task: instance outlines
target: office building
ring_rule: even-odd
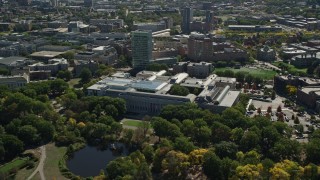
[[[190,32],[190,24],[193,20],[193,9],[191,7],[188,7],[184,8],[182,15],[183,15],[182,30],[183,33],[189,34]]]
[[[212,59],[213,53],[213,44],[212,40],[204,35],[205,34],[192,33],[189,38],[188,41],[188,56],[189,58],[194,60],[195,61],[209,61]]]
[[[263,48],[259,49],[258,48],[257,55],[257,59],[260,61],[266,61],[268,62],[277,60],[276,59],[276,54],[275,50],[266,45]]]
[[[129,112],[145,114],[159,114],[164,106],[173,104],[196,103],[200,107],[220,114],[225,109],[234,105],[239,101],[240,91],[235,91],[234,89],[236,81],[235,78],[222,78],[215,75],[211,75],[203,79],[190,78],[187,73],[180,73],[173,76],[163,76],[163,72],[152,72],[144,71],[137,74],[137,78],[131,77],[123,77],[119,78],[115,77],[108,77],[87,88],[88,95],[93,96],[106,96],[123,98],[126,102],[127,111]],[[175,83],[191,89],[198,89],[199,93],[194,94],[192,92],[185,96],[174,95],[170,94],[170,90]],[[138,75],[143,77],[139,78]]]
[[[228,29],[232,31],[236,31],[253,32],[280,32],[282,31],[282,27],[278,26],[268,26],[252,25],[230,25],[229,24]]]
[[[142,69],[146,68],[152,58],[152,51],[153,47],[152,38],[152,32],[150,31],[133,31],[132,34],[132,52],[133,68]]]
[[[43,62],[36,63],[31,65],[29,65],[30,69],[30,71],[50,71],[51,75],[56,75],[59,71],[64,70],[68,70],[69,65],[66,59],[62,58],[63,59],[52,59],[48,60],[48,64],[44,64]]]
[[[24,86],[28,83],[29,83],[29,76],[26,74],[22,74],[24,75],[10,76],[0,76],[0,85],[4,85],[11,89],[15,89],[20,88]]]
[[[316,110],[318,113],[320,110],[320,86],[312,86],[310,87],[303,87],[297,91],[297,101],[302,104],[306,106],[308,108]]]
[[[211,63],[202,62],[198,63],[184,62],[179,62],[173,66],[173,72],[175,73],[179,73],[186,72],[188,73],[190,77],[201,78],[205,78],[209,76],[212,72],[213,71],[213,67]]]

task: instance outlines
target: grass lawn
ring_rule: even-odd
[[[123,121],[123,125],[137,127],[142,127],[143,125],[143,123],[141,121],[137,120],[132,120],[126,119]]]
[[[37,167],[38,165],[38,161],[33,168],[29,168],[29,169],[25,167],[25,168],[19,170],[15,176],[13,177],[17,180],[23,180],[27,178],[25,177],[29,177]]]
[[[34,165],[36,165],[32,168],[26,167],[21,169],[14,175],[14,179],[18,180],[22,180],[26,179],[27,176],[28,178],[37,167],[39,163],[39,161],[36,161]],[[36,149],[30,149],[26,150],[23,154],[31,153],[32,154],[36,157],[35,158],[39,159],[41,155],[41,153],[40,153],[38,148],[34,148]],[[40,177],[39,175],[39,177],[38,180]]]
[[[41,178],[39,172],[38,173],[37,172],[31,180],[41,180]],[[23,180],[25,180],[24,178]],[[18,180],[18,179],[17,178],[17,180]],[[21,180],[22,180],[22,179],[21,178]]]
[[[76,79],[71,79],[68,83],[70,88],[74,88],[75,85],[79,84],[80,78],[74,78]]]
[[[288,70],[295,71],[306,73],[307,72],[307,68],[297,68],[293,65],[286,63],[282,63],[290,69]],[[273,62],[275,63],[271,63],[274,65],[278,67],[279,67],[280,63],[281,62]]]
[[[273,79],[273,78],[277,73],[275,71],[269,70],[258,69],[244,68],[237,69],[226,67],[228,68],[215,68],[215,71],[214,72],[220,71],[231,70],[235,73],[240,71],[249,73],[254,76],[260,77],[264,79]]]
[[[46,159],[44,163],[44,174],[47,180],[48,179],[54,179],[61,180],[65,180],[68,179],[64,177],[60,172],[58,164],[61,158],[65,155],[67,148],[65,147],[60,147],[54,146],[56,145],[52,143],[46,145]]]
[[[10,171],[14,169],[15,169],[19,170],[21,167],[25,165],[25,164],[28,160],[28,158],[17,158],[12,161],[8,163],[7,163],[0,167],[0,173],[3,174],[9,174]]]

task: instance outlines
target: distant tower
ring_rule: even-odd
[[[93,5],[93,0],[84,0],[84,6],[87,7],[92,7]]]
[[[171,29],[173,26],[173,19],[170,17],[164,17],[163,20],[165,23],[166,28],[165,26],[166,29]]]
[[[214,18],[213,12],[208,10],[207,12],[206,10],[206,19],[205,19],[207,23],[211,23],[213,20],[213,16]]]
[[[150,31],[133,31],[132,33],[131,31],[132,51],[132,56],[133,64],[133,68],[141,69],[145,69],[149,63],[152,58],[152,51],[153,47],[152,36],[152,32]]]
[[[190,33],[190,22],[194,21],[193,20],[193,9],[191,7],[188,7],[184,8],[184,9],[182,13],[183,17],[182,28],[182,32],[188,34]]]
[[[58,0],[50,0],[51,2],[51,4],[53,7],[57,7],[58,5]]]

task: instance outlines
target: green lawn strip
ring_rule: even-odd
[[[38,161],[33,168],[30,168],[26,167],[19,170],[14,177],[14,179],[18,180],[22,180],[25,179],[25,178],[30,176],[34,171],[37,167],[38,165]]]
[[[293,65],[285,63],[284,64],[292,71],[297,71],[306,73],[307,72],[307,68],[297,68]],[[272,64],[280,68],[279,66],[280,62],[275,62],[273,63]]]
[[[18,170],[23,167],[27,163],[28,159],[29,158],[18,158],[11,161],[12,162],[7,163],[0,167],[0,173],[3,174],[8,174],[14,169]]]
[[[46,155],[47,155],[46,159],[44,163],[44,174],[47,179],[56,179],[63,180],[67,179],[61,173],[59,169],[59,162],[65,154],[67,149],[67,147],[60,147],[54,146],[56,145],[52,143],[46,145]]]
[[[70,87],[72,88],[76,85],[80,83],[78,82],[82,79],[78,78],[74,78],[76,79],[72,79],[68,82],[69,86]]]
[[[251,75],[259,77],[265,79],[273,79],[273,78],[277,73],[275,71],[269,70],[258,69],[246,68],[235,69],[233,68],[215,68],[215,71],[213,72],[221,71],[230,70],[234,72],[235,73],[239,72],[243,72],[250,73]]]
[[[127,126],[140,127],[144,126],[142,125],[144,124],[140,121],[134,120],[127,120],[123,121],[123,124]]]

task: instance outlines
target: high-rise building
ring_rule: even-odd
[[[185,8],[184,9],[182,15],[183,15],[182,30],[183,33],[189,34],[190,32],[190,22],[194,21],[193,20],[193,9],[191,7],[187,7]]]
[[[205,18],[206,23],[212,23],[214,16],[212,11],[206,11],[206,20]]]
[[[84,6],[87,7],[92,7],[93,5],[93,0],[84,0]]]
[[[152,58],[152,51],[153,47],[152,36],[152,32],[150,31],[134,31],[130,34],[132,35],[131,39],[132,43],[132,52],[133,68],[142,69],[146,68]]]
[[[213,46],[212,41],[211,39],[206,37],[204,34],[192,33],[189,38],[188,41],[188,57],[193,60],[198,62],[203,61],[210,61],[213,55]]]

